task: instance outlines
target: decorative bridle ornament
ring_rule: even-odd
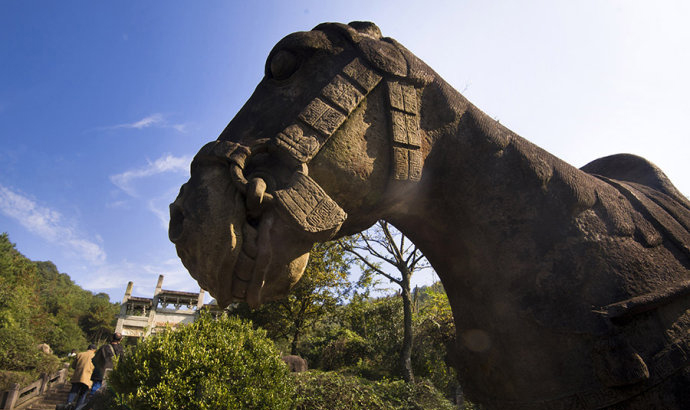
[[[387,89],[392,158],[391,181],[396,182],[406,181],[415,182],[421,179],[423,161],[419,128],[419,105],[417,87],[403,78],[396,78],[395,73],[382,72],[371,67],[369,61],[356,56],[302,109],[292,123],[271,138],[260,139],[251,147],[223,140],[210,142],[200,150],[194,161],[199,162],[210,156],[229,161],[232,180],[239,191],[245,195],[248,217],[257,218],[263,206],[275,205],[281,214],[303,231],[313,235],[315,241],[329,240],[336,233],[347,217],[346,213],[308,174],[308,164],[369,94],[383,81]],[[287,187],[268,193],[270,175],[246,178],[245,174],[246,166],[254,155],[267,152],[276,155],[294,171]]]

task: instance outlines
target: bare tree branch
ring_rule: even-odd
[[[348,249],[348,251],[354,254],[359,260],[365,264],[371,269],[377,273],[385,277],[396,284],[400,285],[401,281],[398,279],[390,275],[371,262],[364,256],[358,252],[353,249]]]
[[[388,245],[389,249],[395,258],[396,262],[393,266],[401,266],[404,262],[404,258],[402,254],[401,249],[396,246],[397,245],[390,231],[386,222],[381,222],[380,220],[379,224],[386,238],[386,241]],[[404,237],[404,234],[399,236]]]

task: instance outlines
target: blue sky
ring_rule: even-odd
[[[265,56],[279,39],[292,32],[310,29],[324,21],[370,20],[419,56],[476,105],[524,137],[578,167],[598,157],[621,152],[638,153],[660,166],[684,194],[690,194],[690,179],[687,175],[690,101],[690,3],[683,1],[584,0],[574,1],[362,1],[122,1],[98,2],[1,0],[0,5],[0,231],[8,232],[20,251],[33,260],[51,260],[85,289],[109,293],[112,300],[120,300],[128,280],[135,280],[135,294],[150,295],[159,274],[166,274],[165,288],[192,291],[199,289],[180,263],[167,236],[167,207],[187,177],[190,159],[205,142],[213,141],[250,95],[263,74]]]

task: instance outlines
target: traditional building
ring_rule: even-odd
[[[166,326],[175,327],[180,324],[193,322],[202,310],[209,310],[216,315],[222,311],[215,304],[203,304],[205,292],[202,288],[198,293],[167,290],[162,289],[164,276],[160,275],[152,298],[148,298],[131,296],[134,282],[129,282],[123,299],[115,330],[124,336],[133,337],[144,337],[166,328]]]

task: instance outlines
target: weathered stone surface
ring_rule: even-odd
[[[291,372],[303,372],[308,370],[308,366],[307,361],[303,358],[299,356],[295,355],[286,355],[281,357],[281,358],[288,366]]]
[[[300,124],[294,124],[277,134],[274,143],[280,148],[288,152],[290,156],[294,158],[300,163],[307,163],[318,151],[320,144],[314,131],[305,127]]]
[[[314,180],[300,172],[296,172],[290,186],[285,189],[276,191],[276,200],[278,208],[294,223],[302,230],[312,233],[324,233],[327,235],[322,239],[328,239],[342,223],[346,216],[345,212],[333,201]]]
[[[369,69],[362,63],[360,59],[356,58],[344,68],[343,73],[353,80],[357,84],[362,88],[368,92],[372,90],[379,82],[382,78],[379,74]]]
[[[348,113],[354,110],[359,103],[363,100],[364,94],[357,89],[357,87],[340,75],[337,75],[334,80],[325,87],[323,91],[323,96],[331,101],[343,111]]]
[[[493,409],[686,409],[690,394],[690,204],[658,168],[644,159],[627,154],[607,157],[577,169],[523,139],[477,109],[420,60],[393,39],[383,38],[373,23],[357,22],[349,24],[323,23],[310,32],[293,33],[279,42],[269,56],[269,71],[246,104],[215,142],[204,147],[193,161],[191,177],[171,207],[170,237],[189,272],[223,305],[238,299],[255,305],[284,296],[301,275],[312,243],[361,231],[380,219],[391,221],[423,251],[441,278],[453,309],[457,333],[456,347],[450,353],[469,399]]]

